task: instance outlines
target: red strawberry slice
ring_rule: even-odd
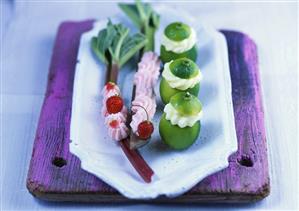
[[[111,82],[109,82],[105,85],[107,90],[109,91],[115,88],[116,84],[115,86],[115,83]]]

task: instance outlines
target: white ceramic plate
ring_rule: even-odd
[[[100,91],[104,85],[104,81],[106,72],[105,68],[93,55],[90,48],[91,37],[97,35],[98,31],[106,26],[106,20],[97,22],[92,30],[82,35],[78,58],[79,62],[76,68],[72,110],[70,151],[80,159],[82,168],[98,177],[115,188],[126,197],[137,199],[151,199],[163,194],[169,197],[174,197],[187,191],[207,176],[228,166],[228,156],[237,150],[237,143],[232,105],[231,88],[226,41],[223,35],[217,31],[192,20],[181,12],[175,11],[161,6],[155,8],[161,15],[161,25],[156,37],[156,49],[159,50],[161,34],[166,25],[174,21],[181,21],[191,25],[196,29],[198,37],[198,64],[203,74],[199,98],[202,102],[204,115],[201,121],[202,125],[200,136],[194,145],[184,151],[175,151],[168,148],[160,139],[158,128],[159,119],[162,113],[163,106],[160,99],[158,88],[156,90],[157,95],[158,111],[155,116],[154,121],[155,130],[151,142],[140,150],[141,154],[155,172],[155,177],[150,184],[146,184],[135,171],[120,148],[109,138],[101,116],[101,100]],[[134,72],[133,63],[122,69],[119,78],[119,85],[127,106],[131,97],[132,87],[132,80]],[[114,23],[120,20],[114,19]]]

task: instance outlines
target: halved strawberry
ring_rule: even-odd
[[[107,110],[109,114],[117,113],[121,111],[123,107],[123,101],[121,97],[116,95],[117,96],[112,96],[107,99],[106,104]]]
[[[149,121],[146,120],[146,121],[141,122],[138,126],[137,130],[137,134],[135,135],[137,135],[139,139],[145,140],[149,138],[150,138],[150,137],[154,130],[154,128],[153,124]]]

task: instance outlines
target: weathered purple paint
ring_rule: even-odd
[[[80,37],[82,33],[92,28],[92,20],[81,22],[63,22],[59,28],[53,52],[48,81],[48,85],[38,125],[27,181],[27,187],[31,193],[41,199],[62,201],[109,202],[128,202],[129,200],[120,195],[117,191],[96,177],[86,172],[80,168],[80,162],[78,158],[72,155],[69,151],[70,116],[71,112],[73,80]],[[257,52],[254,42],[242,33],[230,31],[222,31],[226,37],[228,42],[230,67],[232,83],[232,90],[236,128],[239,146],[238,151],[229,158],[229,167],[206,178],[187,193],[174,199],[169,199],[162,197],[152,202],[247,202],[261,199],[269,194],[269,180],[265,132],[258,71]],[[53,166],[53,160],[57,165],[64,164],[59,160],[54,158],[63,158],[67,163],[62,167]]]

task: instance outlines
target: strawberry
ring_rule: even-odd
[[[153,132],[154,131],[154,127],[151,121],[149,121],[149,118],[147,110],[142,106],[140,105],[132,105],[132,107],[139,107],[143,109],[146,114],[147,118],[148,119],[142,122],[138,125],[136,134],[139,139],[145,140],[149,138]]]
[[[116,84],[112,82],[108,82],[105,86],[106,86],[107,91],[109,91],[113,89],[114,89],[115,85]]]
[[[123,107],[123,101],[121,97],[116,95],[114,96],[112,96],[107,99],[106,104],[107,110],[109,114],[117,113],[121,111]]]
[[[138,125],[137,132],[138,139],[139,138],[143,140],[145,140],[149,138],[153,132],[154,130],[153,124],[149,121],[147,120],[142,122]]]

